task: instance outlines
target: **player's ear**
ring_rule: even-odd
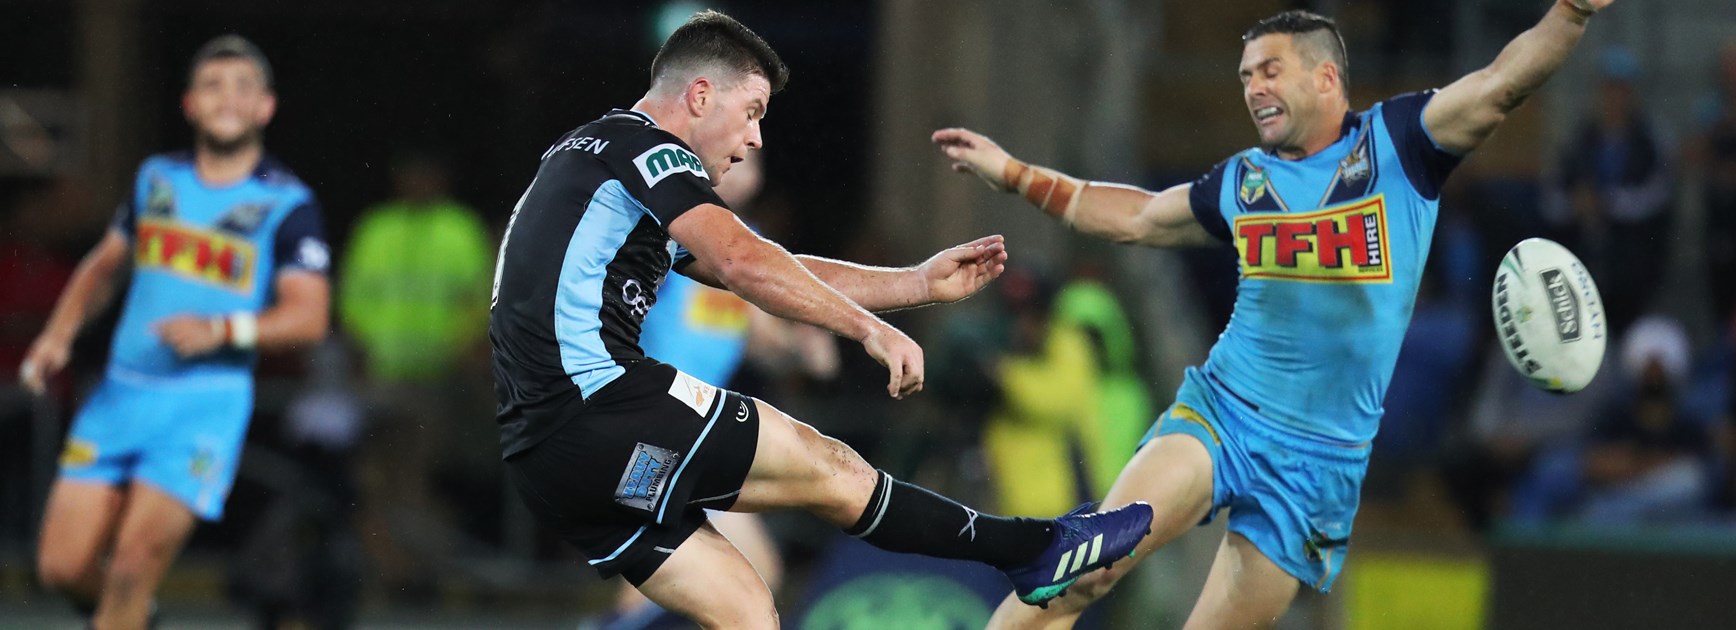
[[[270,91],[263,98],[258,113],[259,123],[263,125],[271,120],[274,115],[277,104],[277,100],[275,94]]]
[[[1315,73],[1315,88],[1319,94],[1326,95],[1338,92],[1341,86],[1338,66],[1333,61],[1322,61],[1317,67]]]
[[[699,117],[705,113],[710,101],[716,97],[716,87],[708,77],[700,76],[695,78],[690,82],[684,95],[684,102],[690,116]]]

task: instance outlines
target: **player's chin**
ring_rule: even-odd
[[[201,147],[218,152],[233,152],[260,141],[263,134],[262,128],[254,127],[237,128],[231,127],[211,127],[201,126],[197,132],[197,141]]]
[[[1276,151],[1283,148],[1287,145],[1287,135],[1282,129],[1260,128],[1259,132],[1261,148],[1267,151]]]

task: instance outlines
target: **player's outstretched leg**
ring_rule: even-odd
[[[874,546],[891,551],[983,562],[1007,572],[1021,600],[1040,604],[1060,595],[1081,576],[1125,558],[1150,529],[1151,509],[1142,502],[1104,513],[1067,515],[1058,519],[1010,518],[984,514],[922,488],[895,479],[873,468],[846,444],[826,436],[761,401],[756,401],[761,422],[755,458],[733,511],[754,511],[785,507],[804,508]]]
[[[684,541],[656,571],[638,587],[641,593],[664,608],[684,616],[705,628],[777,628],[778,616],[771,593],[750,562],[709,522]]]
[[[45,587],[66,597],[87,619],[94,614],[102,588],[103,572],[102,562],[108,550],[124,504],[124,497],[120,489],[106,483],[60,479],[55,483],[48,501],[40,534],[37,564],[38,578]]]
[[[1227,532],[1221,544],[1203,591],[1184,628],[1188,630],[1234,629],[1260,629],[1273,627],[1288,608],[1298,590],[1300,583],[1256,548],[1252,542],[1237,532]]]
[[[1026,605],[1013,595],[1004,600],[990,621],[988,628],[1070,628],[1086,607],[1106,594],[1137,562],[1197,524],[1211,507],[1213,488],[1212,463],[1209,453],[1198,439],[1184,433],[1158,437],[1141,448],[1123,470],[1104,500],[1104,506],[1124,505],[1137,501],[1149,502],[1156,512],[1152,525],[1152,533],[1139,543],[1133,560],[1081,578],[1071,591],[1043,608]]]
[[[93,625],[98,628],[130,629],[147,627],[151,615],[154,595],[167,570],[181,549],[195,525],[195,517],[187,506],[149,483],[134,481],[129,488],[112,556],[104,579],[102,596]]]

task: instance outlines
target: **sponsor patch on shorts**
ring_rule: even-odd
[[[679,463],[681,455],[671,450],[638,442],[615,492],[615,502],[628,507],[653,511],[666,489],[666,484],[673,470]]]
[[[711,408],[712,404],[718,393],[718,388],[678,370],[669,390],[668,394],[690,407],[700,416],[705,416]]]
[[[60,459],[60,465],[65,467],[74,468],[88,466],[96,462],[98,454],[98,446],[93,442],[77,439],[68,439]]]

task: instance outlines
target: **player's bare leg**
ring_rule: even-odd
[[[788,416],[761,401],[756,401],[760,422],[755,458],[732,511],[755,511],[785,507],[803,508],[874,546],[891,551],[982,562],[1003,570],[1014,584],[1016,595],[1030,602],[1047,602],[1073,585],[1079,577],[1124,559],[1150,530],[1151,508],[1141,503],[1107,513],[1067,515],[1056,519],[1007,518],[979,512],[925,489],[893,479],[890,475],[876,470],[848,446]]]
[[[838,527],[850,527],[859,518],[877,482],[877,472],[852,448],[783,413],[767,403],[756,400],[760,421],[755,457],[739,497],[730,511],[753,512],[792,507],[804,509]]]
[[[1287,609],[1297,593],[1300,582],[1275,564],[1242,535],[1229,531],[1221,544],[1203,591],[1184,628],[1190,630],[1237,629],[1260,629],[1274,626]]]
[[[113,554],[103,581],[102,597],[93,626],[99,630],[127,630],[147,627],[154,594],[168,568],[180,551],[195,525],[194,515],[184,504],[148,483],[134,480],[128,491],[127,504],[122,516]]]
[[[771,591],[776,592],[780,586],[783,568],[781,555],[760,515],[751,513],[708,511],[708,526],[713,527],[720,533],[747,559]],[[640,591],[623,580],[615,602],[615,612],[624,614],[634,612],[652,602]]]
[[[778,616],[771,593],[750,562],[727,539],[708,523],[687,538],[638,590],[650,599],[666,609],[682,615],[706,628],[777,628]]]
[[[44,586],[67,597],[75,606],[88,614],[94,611],[101,592],[103,576],[103,560],[109,549],[126,497],[120,489],[105,483],[62,479],[56,481],[49,497],[40,534],[37,564],[38,578]]]
[[[1213,490],[1212,463],[1206,448],[1194,437],[1182,433],[1158,437],[1138,451],[1121,473],[1106,497],[1103,506],[1109,508],[1137,501],[1148,501],[1153,507],[1152,533],[1139,543],[1135,556],[1129,561],[1082,577],[1066,595],[1052,601],[1046,609],[1028,605],[1011,596],[1003,600],[987,627],[992,628],[1070,628],[1086,607],[1106,594],[1137,562],[1198,524],[1210,508]]]

